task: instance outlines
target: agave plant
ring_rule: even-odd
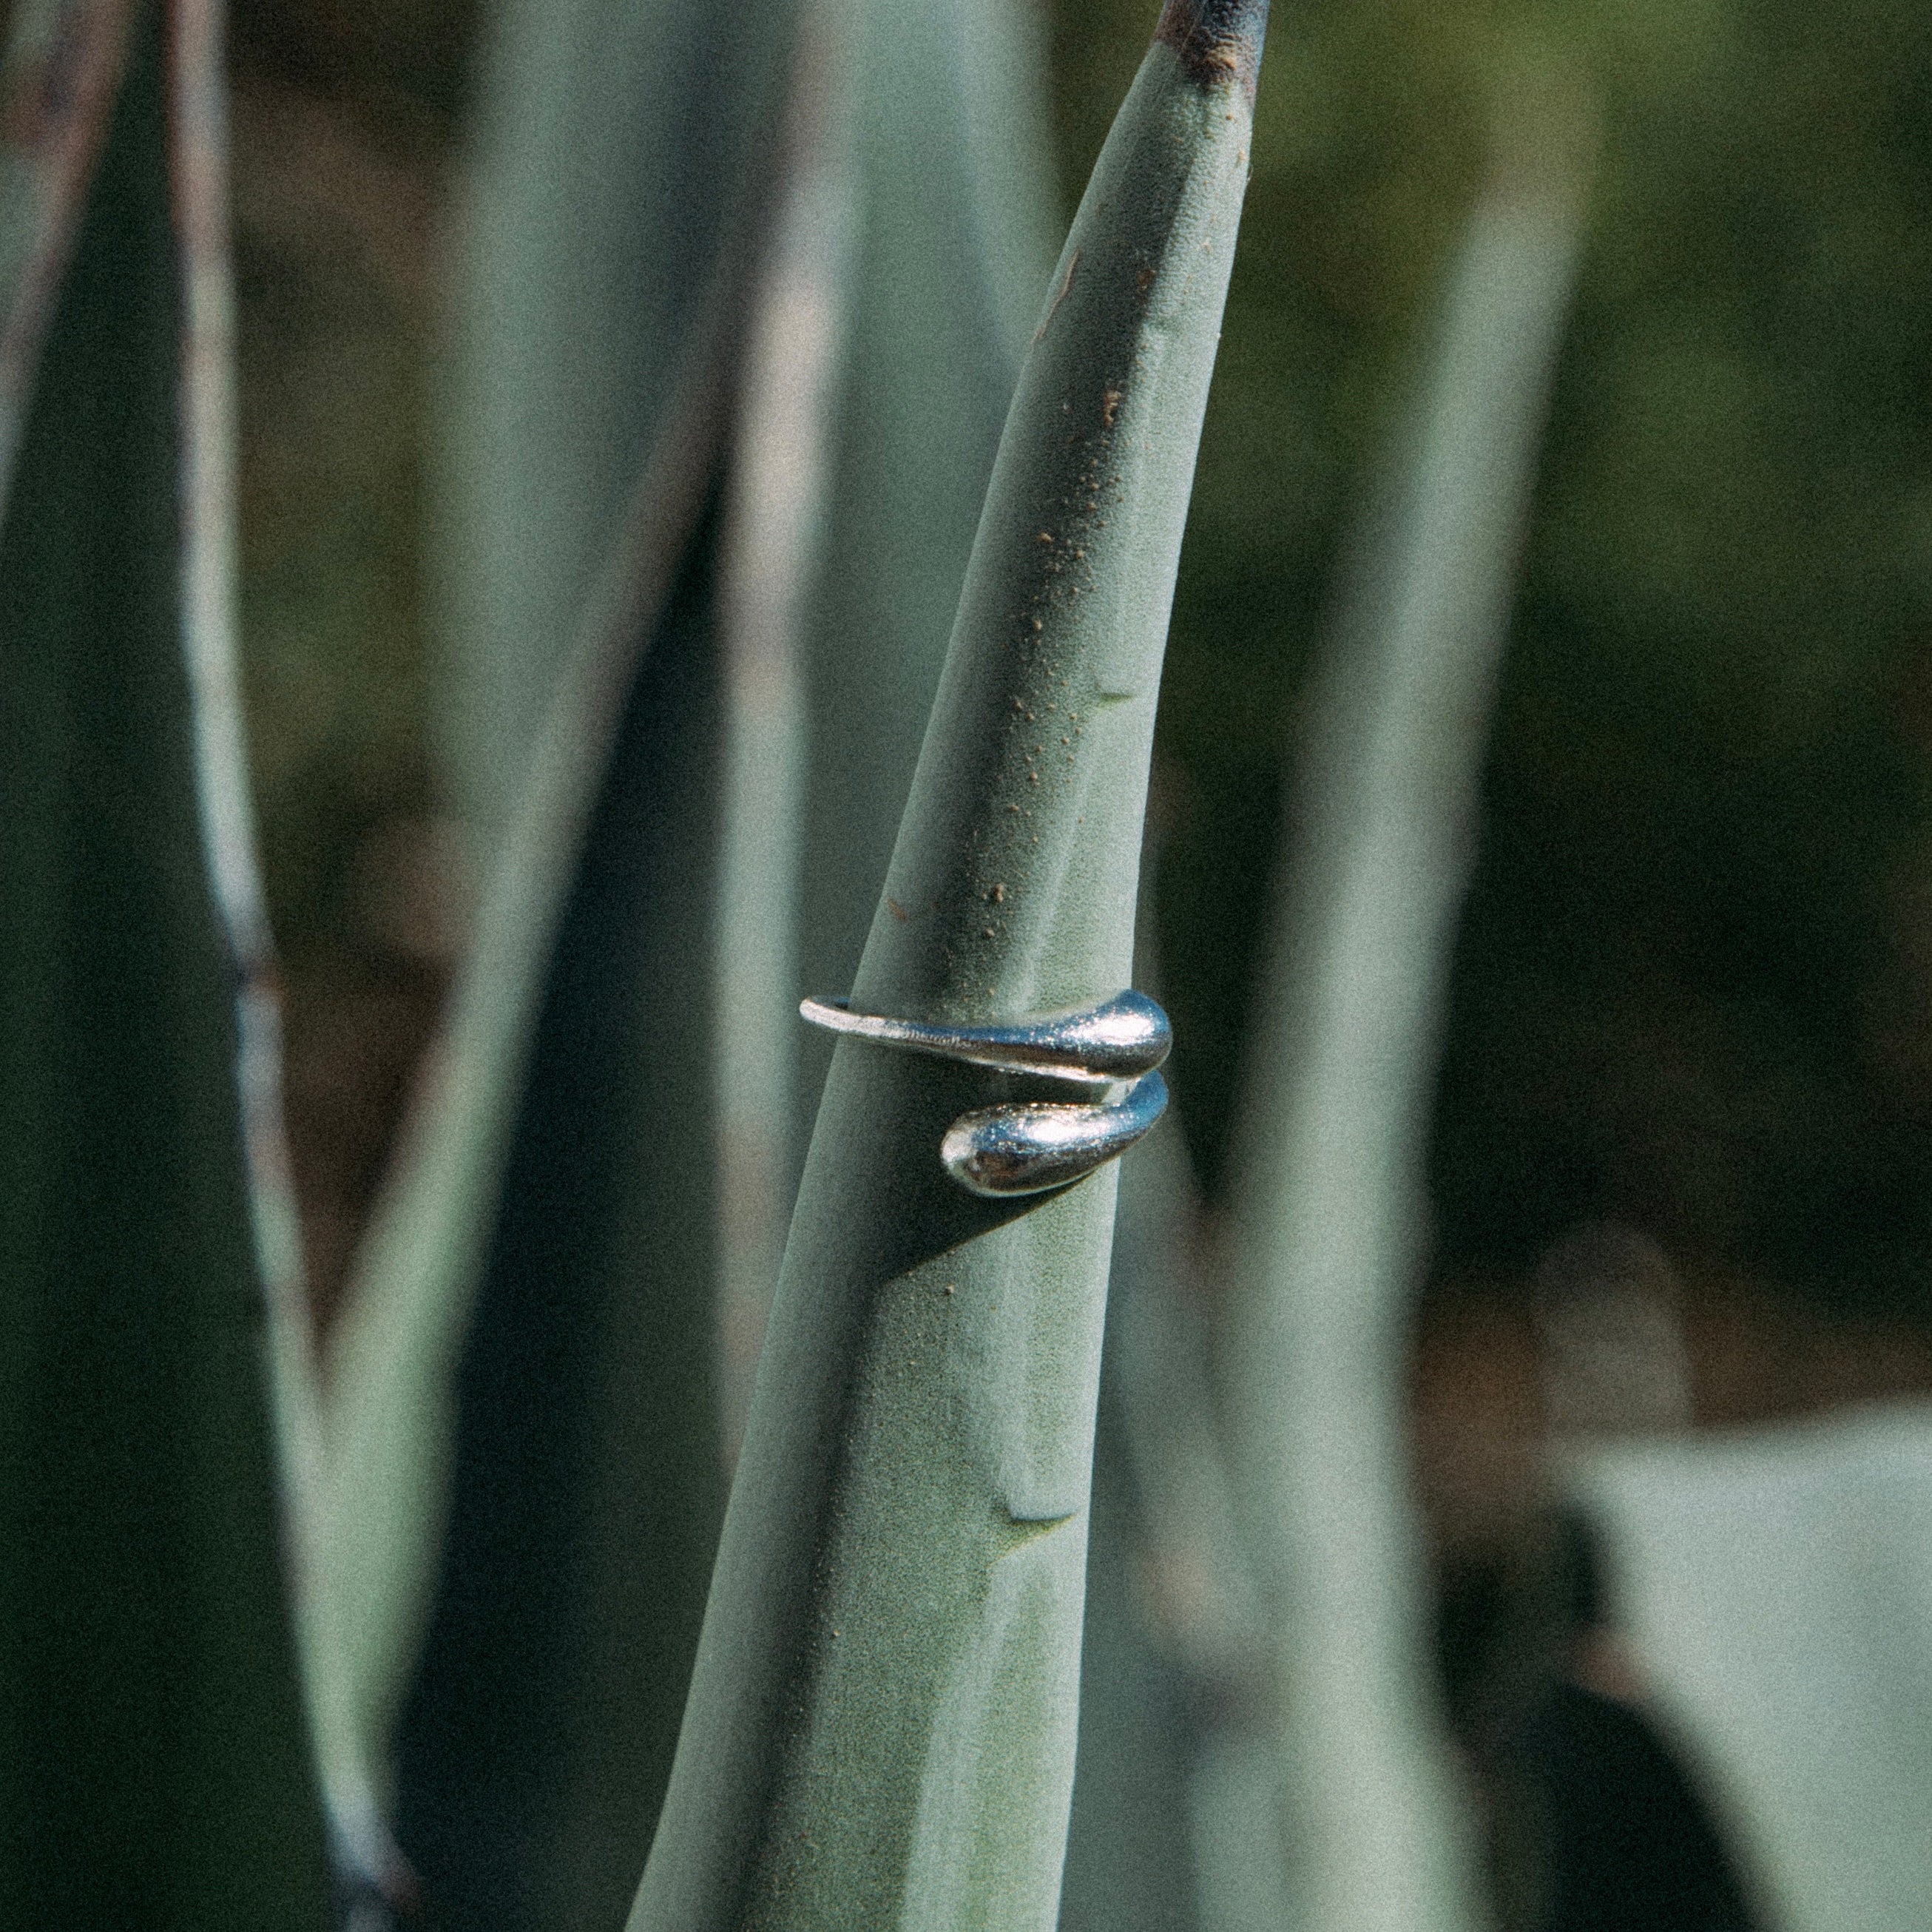
[[[273,1089],[274,1009],[240,746],[232,638],[232,427],[219,18],[213,8],[183,0],[167,8],[98,4],[14,8],[4,82],[16,111],[4,163],[4,525],[0,526],[0,806],[9,830],[0,867],[0,1076],[8,1112],[0,1161],[0,1519],[8,1556],[0,1593],[0,1915],[23,1924],[320,1928],[328,1915],[324,1826],[286,1586],[287,1560],[307,1556],[304,1338]],[[277,1366],[287,1406],[279,1455],[270,1416]]]
[[[1312,1929],[1470,1926],[1483,1917],[1463,1798],[1455,1786],[1425,1664],[1425,1582],[1410,1503],[1402,1418],[1405,1316],[1420,1258],[1427,1102],[1455,921],[1468,862],[1490,697],[1503,649],[1545,400],[1568,296],[1583,183],[1580,135],[1555,85],[1530,76],[1511,100],[1501,161],[1466,223],[1430,368],[1355,566],[1304,751],[1295,836],[1286,843],[1271,957],[1264,970],[1233,1190],[1228,1407],[1246,1553],[1262,1604],[1262,1663],[1290,1923]]]
[[[1051,1924],[1055,1910],[1071,1776],[1088,1472],[1114,1177],[1017,1199],[963,1189],[938,1157],[953,1123],[1029,1091],[1029,1083],[878,1044],[911,1022],[957,1028],[1103,1000],[1129,976],[1140,829],[1160,650],[1240,203],[1264,9],[1171,5],[1100,163],[1048,288],[1002,442],[910,802],[850,1000],[874,1036],[842,1040],[821,1101],[728,1514],[677,1760],[632,1925]]]
[[[16,8],[10,72],[41,104],[26,148],[0,158],[0,689],[6,693],[3,1900],[22,1923],[320,1924],[326,1815],[340,1863],[394,1878],[395,1823],[437,1905],[463,1924],[1046,1928],[1058,1912],[1076,1741],[1087,1527],[1108,1258],[1118,1247],[1112,1156],[1148,1127],[1162,1092],[1158,1012],[1129,993],[1147,776],[1162,645],[1252,136],[1265,0],[1169,0],[1056,266],[1032,249],[1043,171],[1010,127],[1030,112],[998,10],[776,0],[734,26],[640,6],[605,46],[539,8],[507,11],[486,91],[445,551],[472,729],[452,739],[493,882],[324,1386],[310,1363],[274,1092],[273,968],[254,875],[235,689],[219,34],[207,0]],[[1299,1004],[1262,1057],[1241,1257],[1248,1378],[1237,1386],[1262,1636],[1275,1683],[1294,1688],[1273,1748],[1137,1768],[1171,1812],[1172,1910],[1219,1925],[1198,1876],[1244,1834],[1267,1854],[1241,1866],[1305,1923],[1452,1925],[1468,1917],[1443,1778],[1406,1731],[1414,1579],[1403,1566],[1387,1345],[1428,1035],[1458,857],[1382,808],[1412,757],[1465,806],[1568,230],[1489,202],[1390,565],[1366,712],[1340,704],[1278,982]],[[1115,1358],[1142,1381],[1108,1441],[1172,1525],[1191,1456],[1232,1534],[1203,1375],[1149,1398],[1160,1349],[1130,1327]],[[793,1126],[825,1061],[773,1030],[803,956],[810,1014],[838,1035],[779,1267]],[[1392,1006],[1362,1010],[1360,952],[1393,854],[1416,880]],[[1153,1180],[1126,1260],[1177,1271],[1183,1181]],[[1367,1632],[1396,1722],[1324,1728]],[[922,358],[956,370],[931,476],[908,460]],[[1345,1049],[1368,1038],[1397,1082],[1360,1120],[1337,1090],[1358,1082]],[[651,300],[612,300],[559,233],[596,236]],[[1283,1376],[1316,1354],[1353,1365],[1359,1413]],[[1372,1292],[1351,1301],[1324,1242],[1352,1230]],[[1366,1127],[1360,1186],[1324,1150],[1337,1119]],[[671,98],[718,99],[701,150]],[[1391,1827],[1400,1855],[1365,1880],[1360,1848]],[[920,179],[904,164],[938,124],[944,166]],[[1463,736],[1438,743],[1427,721],[1452,688]],[[1090,1788],[1106,1790],[1102,1728],[1088,1732]]]

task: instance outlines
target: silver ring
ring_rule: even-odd
[[[1170,1022],[1157,1003],[1130,989],[1095,1005],[1016,1022],[952,1025],[854,1012],[843,999],[809,998],[801,1002],[800,1016],[810,1024],[878,1044],[1012,1072],[1060,1080],[1099,1091],[1092,1101],[1010,1102],[970,1111],[956,1119],[940,1141],[940,1160],[953,1180],[972,1192],[991,1198],[1029,1194],[1070,1185],[1123,1153],[1154,1126],[1167,1105],[1166,1085],[1156,1071],[1172,1044]]]

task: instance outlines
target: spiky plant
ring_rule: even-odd
[[[849,1040],[838,1046],[820,1106],[734,1486],[676,1768],[632,1922],[635,1932],[748,1927],[1048,1927],[1055,1912],[1071,1777],[1088,1487],[1114,1175],[1021,1201],[983,1199],[958,1186],[938,1159],[950,1122],[1026,1082]],[[1052,275],[1002,443],[911,796],[851,998],[860,1011],[964,1022],[1026,1015],[1106,998],[1130,976],[1138,855],[1160,654],[1246,167],[1263,5],[1168,5]]]
[[[231,413],[218,11],[198,0],[142,7],[98,4],[13,9],[5,84],[24,140],[5,159],[0,404],[5,506],[0,533],[0,1920],[40,1928],[320,1928],[327,1914],[324,1828],[286,1600],[288,1558],[304,1553],[296,1460],[278,1460],[271,1422],[271,1342],[295,1403],[304,1366],[272,1090],[274,1009],[242,761],[232,636]]]
[[[1514,100],[1503,162],[1467,223],[1435,351],[1340,616],[1308,738],[1254,1036],[1234,1184],[1229,1400],[1249,1556],[1259,1586],[1274,1816],[1288,1878],[1283,1922],[1310,1932],[1389,1932],[1475,1925],[1483,1918],[1470,1844],[1426,1671],[1424,1580],[1408,1498],[1402,1420],[1406,1315],[1420,1260],[1424,1142],[1450,944],[1469,860],[1490,698],[1504,640],[1546,397],[1566,308],[1583,190],[1577,130],[1545,81]]]

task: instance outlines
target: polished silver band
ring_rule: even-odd
[[[1171,1046],[1171,1028],[1162,1009],[1147,996],[1130,990],[1092,1006],[1015,1022],[950,1025],[854,1012],[844,1000],[814,998],[801,1002],[800,1013],[808,1023],[878,1044],[1006,1071],[1066,1082],[1096,1091],[1092,1101],[1009,1102],[968,1112],[954,1121],[940,1142],[940,1160],[956,1182],[976,1194],[994,1197],[1029,1194],[1069,1185],[1123,1153],[1152,1127],[1167,1106],[1167,1088],[1156,1070]]]

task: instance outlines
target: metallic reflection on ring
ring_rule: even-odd
[[[941,1160],[956,1181],[974,1193],[994,1197],[1036,1192],[1068,1184],[1124,1152],[1154,1126],[1167,1106],[1166,1084],[1158,1072],[1150,1072],[1113,1104],[1016,1103],[974,1110],[956,1120],[940,1142]]]
[[[1159,1005],[1130,989],[1093,1006],[1016,1022],[950,1025],[853,1012],[843,999],[808,998],[801,1003],[801,1016],[812,1024],[881,1045],[1106,1090],[1088,1102],[1012,1102],[970,1111],[955,1120],[941,1141],[941,1160],[956,1182],[978,1195],[994,1197],[1030,1194],[1070,1185],[1123,1153],[1153,1126],[1168,1103],[1166,1085],[1156,1071],[1172,1044],[1169,1022]]]

